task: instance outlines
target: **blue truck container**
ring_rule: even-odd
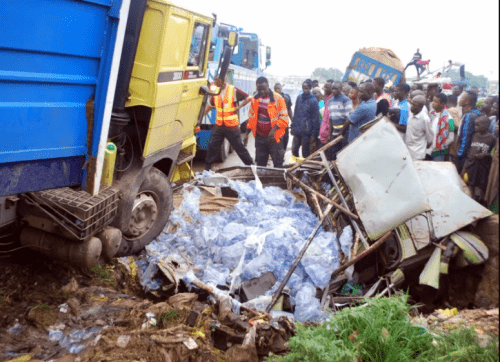
[[[384,79],[386,83],[390,83],[392,86],[405,81],[404,72],[404,67],[400,59],[390,49],[378,48],[364,48],[354,53],[352,57],[351,61],[347,68],[342,81],[353,81],[359,84],[360,83],[366,80],[380,77]]]
[[[0,21],[2,28],[0,39],[0,167],[0,196],[74,185],[85,183],[85,166],[89,156],[96,157],[102,129],[104,113],[122,0],[75,0],[15,1],[0,0]]]

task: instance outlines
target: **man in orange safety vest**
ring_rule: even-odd
[[[286,129],[290,122],[285,99],[276,92],[270,90],[267,78],[263,77],[259,77],[256,82],[257,93],[251,100],[251,104],[247,128],[252,131],[255,138],[255,146],[256,152],[255,159],[258,166],[266,166],[270,155],[275,168],[283,167],[284,157],[285,151],[281,143]]]
[[[211,166],[218,158],[224,143],[224,139],[227,139],[232,147],[236,152],[245,165],[252,165],[254,162],[248,151],[243,144],[241,137],[240,125],[238,114],[239,109],[243,107],[251,101],[251,97],[240,89],[224,81],[221,86],[221,91],[219,95],[211,97],[210,101],[207,105],[205,112],[206,115],[211,109],[216,108],[217,113],[216,124],[212,130],[206,158],[206,163],[205,170],[210,170]]]

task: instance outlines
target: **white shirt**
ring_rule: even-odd
[[[432,142],[433,138],[433,133],[431,127],[431,123],[428,115],[427,115],[423,109],[418,115],[413,115],[410,111],[410,117],[408,121],[405,137],[405,142],[413,160],[421,160],[425,159],[427,144]]]

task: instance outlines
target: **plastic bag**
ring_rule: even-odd
[[[326,318],[327,314],[321,311],[321,304],[319,300],[315,297],[316,293],[315,287],[309,283],[304,283],[299,290],[295,298],[296,305],[294,315],[297,321],[302,322],[310,321],[313,322],[320,322]]]
[[[207,266],[204,271],[204,272],[203,276],[201,280],[205,283],[207,284],[211,283],[216,286],[219,285],[225,285],[229,276],[229,270],[228,268],[224,268],[220,271],[210,266]]]

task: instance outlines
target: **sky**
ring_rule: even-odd
[[[187,9],[217,14],[218,21],[241,27],[247,32],[258,33],[263,44],[272,47],[272,65],[267,68],[266,72],[273,75],[311,75],[315,68],[337,68],[344,72],[354,52],[364,47],[390,48],[405,64],[409,62],[418,47],[424,60],[430,60],[430,70],[440,69],[448,60],[465,63],[465,70],[477,75],[483,75],[492,80],[499,80],[499,0],[420,0],[416,1],[400,0],[359,0],[355,1],[325,0],[294,1],[274,0],[232,1],[228,0],[173,0]],[[406,70],[406,76],[411,78],[416,76],[415,66]]]

